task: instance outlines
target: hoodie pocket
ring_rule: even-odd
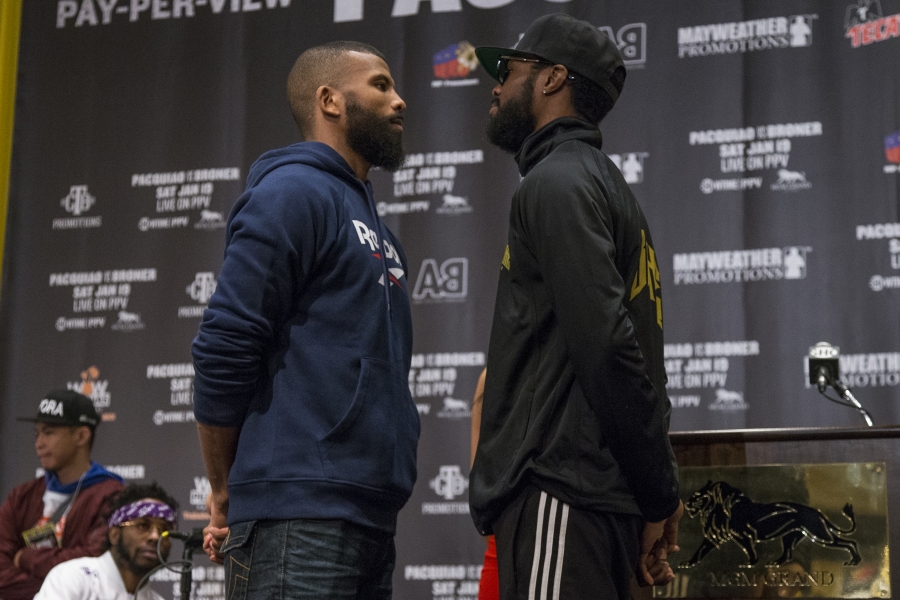
[[[387,362],[371,358],[362,358],[361,371],[355,396],[347,412],[340,421],[321,441],[319,445],[326,476],[330,479],[355,483],[408,496],[416,479],[416,450],[419,434],[418,412],[410,396],[406,379]]]

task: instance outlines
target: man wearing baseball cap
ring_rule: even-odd
[[[103,515],[106,499],[123,488],[122,479],[91,460],[91,450],[99,417],[90,398],[70,390],[57,390],[49,393],[40,401],[36,417],[18,419],[35,423],[35,448],[45,475],[14,488],[0,508],[0,597],[4,600],[31,599],[36,594],[48,572],[59,563],[82,556],[99,556],[103,551],[107,527]]]
[[[668,437],[670,405],[665,388],[661,290],[656,254],[646,219],[619,170],[601,150],[602,136],[598,126],[622,92],[626,71],[616,45],[592,24],[559,13],[537,18],[514,48],[480,47],[475,52],[489,75],[496,79],[487,134],[490,142],[513,154],[523,178],[512,199],[507,247],[502,260],[489,349],[479,440],[470,480],[471,513],[480,533],[496,535],[501,598],[629,598],[633,573],[643,584],[663,584],[673,577],[666,553],[677,550],[677,522],[682,512],[675,460]]]

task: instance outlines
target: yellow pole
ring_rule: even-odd
[[[22,0],[0,0],[0,282],[2,282],[2,270],[9,191],[16,85],[19,36],[21,19]]]

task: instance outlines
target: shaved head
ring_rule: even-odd
[[[293,117],[305,139],[312,133],[316,95],[316,90],[322,86],[340,87],[346,72],[346,65],[342,64],[347,53],[354,52],[373,55],[385,61],[385,57],[376,48],[363,43],[351,41],[336,41],[313,47],[305,51],[299,56],[289,74],[287,84],[287,94]]]

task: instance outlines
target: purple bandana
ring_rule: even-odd
[[[163,503],[150,501],[141,500],[121,507],[113,513],[108,522],[110,527],[117,526],[123,523],[134,519],[147,517],[163,519],[174,525],[177,523],[175,511],[169,506]]]

